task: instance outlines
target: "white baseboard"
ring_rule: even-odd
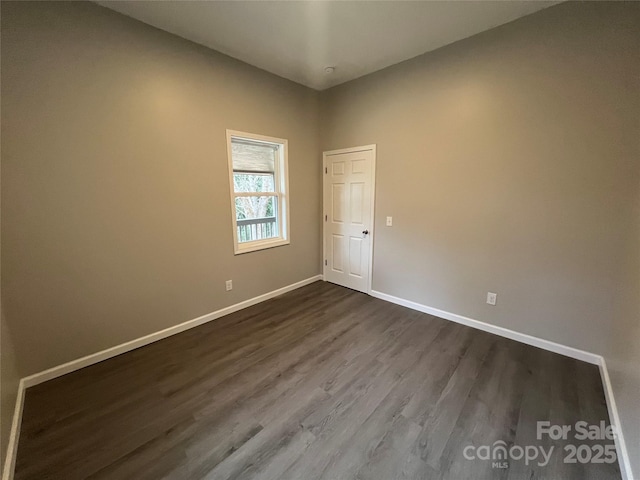
[[[24,378],[20,380],[2,480],[12,480],[19,438],[25,392],[26,388],[63,375],[190,329],[312,283],[323,279],[322,274],[312,277],[202,316],[163,330],[81,358]],[[611,422],[616,428],[617,433],[616,444],[620,466],[624,480],[633,480],[628,453],[622,431],[613,392],[604,358],[598,355],[473,319],[372,290],[371,296],[474,328],[590,363],[599,365]]]
[[[619,416],[610,379],[605,359],[601,357],[600,369],[611,425],[613,425],[616,432],[616,448],[618,457],[623,480],[633,480],[633,475],[631,467],[629,453],[627,449],[622,430]]]
[[[177,325],[101,351],[66,363],[29,376],[20,380],[5,463],[2,475],[2,480],[13,480],[25,393],[26,388],[39,384],[113,357],[152,343],[246,308],[323,279],[323,275],[317,275],[230,306],[193,319]]]
[[[371,295],[377,298],[445,319],[494,334],[540,348],[593,364],[599,365],[602,356],[571,347],[498,326],[487,323],[467,317],[417,303],[380,292],[372,290]]]
[[[615,427],[617,435],[615,442],[621,472],[624,480],[634,480],[632,473],[628,452],[622,431],[620,427],[620,421],[604,357],[600,355],[588,352],[554,342],[518,332],[467,317],[424,305],[380,292],[372,290],[370,294],[374,297],[412,309],[507,338],[529,345],[593,364],[598,365],[600,369],[611,424]]]
[[[243,309],[254,305],[317,281],[322,279],[322,274],[312,277],[247,300],[165,329],[139,338],[63,364],[29,376],[23,379],[24,387],[27,388],[80,369],[171,336]]]
[[[20,432],[20,427],[21,423],[25,392],[25,381],[20,379],[16,400],[11,428],[10,435],[7,447],[5,462],[1,480],[12,480],[15,467],[15,463]]]

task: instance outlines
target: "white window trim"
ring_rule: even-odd
[[[290,244],[289,225],[289,204],[288,141],[284,139],[226,129],[230,198],[233,230],[234,250],[235,255],[271,248]],[[275,143],[283,145],[279,150],[280,157],[275,165],[277,186],[276,191],[278,218],[278,224],[281,236],[275,238],[239,243],[238,241],[235,199],[236,194],[234,190],[233,172],[232,143],[233,138],[247,139],[252,141],[272,144]],[[262,192],[255,195],[264,195]]]

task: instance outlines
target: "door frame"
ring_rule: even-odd
[[[351,153],[355,153],[365,151],[372,151],[372,160],[371,209],[370,246],[366,288],[366,294],[370,295],[372,290],[373,265],[374,251],[375,221],[375,208],[376,176],[377,144],[371,144],[369,145],[332,150],[323,152],[322,179],[323,177],[322,188],[322,238],[323,252],[322,265],[323,279],[326,278],[325,272],[328,267],[326,263],[326,254],[327,250],[326,243],[326,225],[325,196],[327,180],[327,157],[340,154]]]

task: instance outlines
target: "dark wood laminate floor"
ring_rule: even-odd
[[[597,367],[397,306],[332,284],[319,282],[183,333],[27,390],[15,479],[302,479],[445,479],[449,480],[482,479],[620,479],[618,464],[563,464],[566,442],[536,441],[536,420],[548,420],[556,424],[609,421]],[[547,466],[511,460],[508,468],[492,468],[491,461],[464,459],[463,452],[466,446],[492,445],[501,440],[511,445],[556,447]]]

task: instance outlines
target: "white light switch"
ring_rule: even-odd
[[[497,293],[488,292],[487,295],[487,301],[486,303],[490,305],[494,305],[495,307],[497,300]]]
[[[391,216],[387,216],[386,219],[386,226],[392,226],[392,218]]]

